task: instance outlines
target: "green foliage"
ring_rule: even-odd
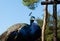
[[[53,41],[53,27],[49,25],[46,26],[45,35],[45,40],[48,41]],[[58,38],[57,36],[58,40],[56,41],[60,41],[60,19],[58,19],[57,22],[58,30],[57,28],[57,32]],[[41,28],[43,24],[43,19],[39,19],[38,17],[37,22],[40,26]],[[49,23],[51,22],[53,21],[49,21]],[[53,18],[53,17],[52,16],[52,18]],[[50,20],[50,19],[49,18],[49,20]],[[41,41],[41,40],[40,39],[40,41]]]
[[[60,41],[60,29],[56,32],[58,32],[57,36],[58,34],[58,41]]]
[[[40,18],[36,19],[37,22],[40,27],[42,27],[43,23],[42,19],[38,19]]]
[[[36,8],[34,7],[38,7],[36,5],[38,4],[35,4],[39,2],[39,0],[22,0],[23,5],[28,7],[30,9],[34,10]]]
[[[47,35],[46,40],[47,41],[53,41],[53,34],[49,35]]]
[[[29,6],[30,5],[38,2],[38,0],[23,0],[24,5]]]
[[[57,19],[57,26],[59,30],[60,28],[60,16],[57,17],[58,21]]]

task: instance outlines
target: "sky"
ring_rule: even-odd
[[[0,0],[0,35],[4,32],[11,26],[18,23],[25,23],[29,24],[29,20],[30,18],[29,13],[32,12],[32,15],[36,17],[36,18],[40,17],[38,18],[42,18],[44,13],[44,9],[43,11],[44,7],[44,6],[40,4],[38,4],[38,8],[37,6],[35,10],[31,10],[22,4],[22,0]],[[53,11],[52,6],[47,7],[50,9],[48,10],[52,15],[52,9]],[[60,8],[59,6],[58,4],[58,8]]]

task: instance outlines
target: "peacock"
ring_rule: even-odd
[[[39,38],[41,37],[41,30],[40,26],[36,23],[34,23],[35,17],[33,15],[30,20],[30,25],[27,24],[20,29],[12,32],[8,35],[8,37],[6,41],[35,41]]]

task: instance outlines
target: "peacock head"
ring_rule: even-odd
[[[30,24],[32,24],[34,22],[35,18],[34,16],[31,16],[30,20]]]

